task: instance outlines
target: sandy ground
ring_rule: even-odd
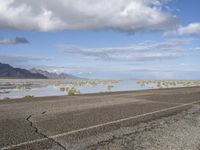
[[[98,143],[91,146],[87,145],[89,146],[85,149],[95,150],[93,149],[104,150],[143,150],[200,150],[200,105],[196,105],[188,110],[173,116],[167,117],[157,120],[146,123],[139,124],[138,126],[133,127],[129,127],[118,130],[111,133],[107,133],[107,135],[101,135],[108,138],[103,141],[99,141]]]

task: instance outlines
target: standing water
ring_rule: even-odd
[[[126,91],[130,91],[146,89],[162,88],[177,87],[179,87],[200,86],[200,81],[178,81],[172,80],[166,81],[156,80],[30,80],[26,79],[20,80],[15,79],[11,80],[1,79],[0,82],[0,99],[13,98],[20,98],[28,96],[40,97],[47,96],[57,96],[74,94],[97,93],[105,92]]]

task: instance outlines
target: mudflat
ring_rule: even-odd
[[[121,141],[124,141],[123,136],[127,128],[129,134],[135,132],[133,128],[145,122],[147,127],[150,122],[168,117],[172,117],[175,115],[180,114],[184,111],[188,111],[195,106],[195,110],[200,109],[198,106],[200,102],[200,87],[191,87],[187,88],[178,88],[149,90],[105,93],[93,94],[87,94],[72,96],[45,97],[17,99],[11,100],[0,100],[0,149],[38,149],[93,149],[102,148],[102,145],[111,150],[114,146],[110,144],[110,137],[115,137],[115,133],[122,135],[120,140],[116,140],[116,144],[121,145]],[[133,148],[133,143],[124,148],[122,145],[120,149]],[[156,135],[154,135],[154,141],[150,141],[151,144],[155,144],[156,139]],[[152,132],[146,134],[142,131],[146,135],[143,135],[144,139]],[[142,142],[143,138],[138,140],[135,140],[136,144],[141,140]]]

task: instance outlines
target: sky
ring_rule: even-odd
[[[36,68],[59,73],[63,72],[82,77],[96,79],[192,79],[200,79],[200,1],[198,0],[100,0],[58,0],[54,1],[42,0],[0,0],[0,62],[9,64],[15,67],[19,67],[29,69]]]

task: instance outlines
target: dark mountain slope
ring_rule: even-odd
[[[8,64],[6,64],[0,63],[0,78],[7,78],[8,80],[8,78],[12,79],[10,78],[17,79],[47,79],[47,77],[39,73],[33,73],[25,69],[17,68],[15,68],[11,66]]]

